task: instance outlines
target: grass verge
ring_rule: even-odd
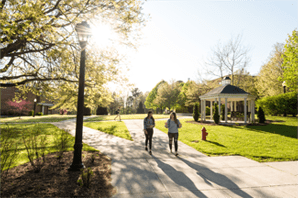
[[[106,122],[84,122],[84,126],[101,131],[109,134],[113,135],[129,140],[133,141],[133,140],[124,122],[104,121]]]
[[[43,130],[41,135],[46,135],[48,143],[45,154],[53,153],[58,151],[58,150],[55,146],[55,136],[62,132],[67,134],[66,135],[70,138],[69,144],[66,149],[66,151],[72,151],[74,150],[73,146],[75,142],[75,137],[51,124],[14,124],[12,125],[0,125],[0,130],[4,130],[8,126],[13,133],[13,135],[9,138],[16,141],[17,142],[18,154],[17,158],[15,159],[15,163],[14,165],[9,167],[10,168],[29,162],[26,152],[24,144],[22,140],[22,135],[30,135],[34,129],[35,127],[39,127]],[[83,151],[99,151],[84,143],[83,144]],[[7,133],[1,133],[1,138],[3,138],[3,136]]]
[[[266,116],[266,119],[276,121],[272,123],[264,126],[212,126],[199,123],[195,124],[187,123],[190,119],[181,119],[182,127],[179,131],[179,140],[201,152],[210,156],[229,155],[239,155],[261,162],[286,161],[291,161],[298,160],[298,156],[297,149],[298,151],[297,128],[297,118],[291,117]],[[156,121],[156,128],[166,133],[167,133],[167,129],[163,126],[165,121]],[[208,134],[207,141],[201,141],[201,131],[202,127],[206,127]]]
[[[0,118],[0,122],[3,123],[29,123],[46,122],[57,122],[70,119],[76,118],[76,115],[61,115],[55,114],[53,115],[35,116],[36,117],[28,116],[21,116],[21,118],[17,117]]]

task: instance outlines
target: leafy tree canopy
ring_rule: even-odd
[[[279,78],[282,81],[286,81],[286,84],[288,88],[292,91],[297,91],[298,68],[298,31],[296,30],[295,29],[286,41],[286,43],[284,47],[284,52],[282,56],[283,60],[282,68],[284,73],[283,72],[283,76]]]
[[[35,94],[39,95],[41,90],[50,99],[59,100],[57,106],[65,106],[67,101],[72,104],[66,104],[75,108],[80,62],[80,46],[76,40],[75,25],[83,20],[95,23],[99,20],[104,20],[108,22],[120,36],[121,42],[130,46],[134,46],[133,38],[138,38],[138,29],[144,25],[145,20],[141,10],[142,3],[137,0],[121,0],[117,1],[109,0],[45,0],[41,1],[29,0],[4,0],[0,2],[0,25],[1,29],[0,34],[0,59],[1,63],[0,68],[0,83],[1,87],[17,86],[23,93],[31,91]],[[90,42],[90,46],[86,50],[87,57],[86,58],[85,98],[90,106],[98,106],[94,103],[106,102],[110,101],[111,97],[103,97],[109,95],[106,84],[111,81],[117,81],[121,84],[127,82],[126,78],[121,76],[121,69],[119,68],[122,58],[115,50],[109,49],[103,51],[97,50],[96,45]]]

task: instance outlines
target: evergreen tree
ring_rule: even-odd
[[[193,117],[195,121],[198,121],[200,115],[199,112],[199,106],[198,101],[197,104],[196,102],[194,106],[193,109],[194,107],[193,113]]]
[[[219,123],[220,117],[218,113],[218,106],[219,105],[215,104],[215,111],[213,117],[214,122],[217,124]]]
[[[258,112],[259,123],[264,123],[266,119],[265,120],[265,116],[264,112],[260,106]]]

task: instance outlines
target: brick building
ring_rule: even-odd
[[[52,114],[56,114],[59,112],[56,110],[50,110],[49,108],[54,105],[52,102],[41,96],[37,96],[32,93],[33,92],[29,92],[24,95],[25,100],[30,102],[30,104],[26,105],[28,111],[22,114],[27,115],[30,110],[34,110],[34,99],[36,99],[37,100],[36,105],[36,113],[41,112],[45,115]],[[1,115],[14,115],[15,113],[14,111],[6,102],[10,101],[15,98],[15,94],[20,91],[15,87],[8,87],[6,88],[0,88],[0,96],[1,104],[0,109]]]

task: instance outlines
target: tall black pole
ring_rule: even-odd
[[[36,111],[36,102],[34,100],[34,110],[33,117],[35,117]]]
[[[82,138],[83,120],[84,100],[84,91],[85,71],[85,48],[87,44],[87,42],[80,42],[81,48],[82,49],[81,54],[80,66],[79,87],[78,100],[77,113],[76,130],[75,139],[74,152],[73,161],[71,165],[68,170],[71,171],[80,171],[80,169],[84,169],[85,167],[83,163],[82,162]]]

